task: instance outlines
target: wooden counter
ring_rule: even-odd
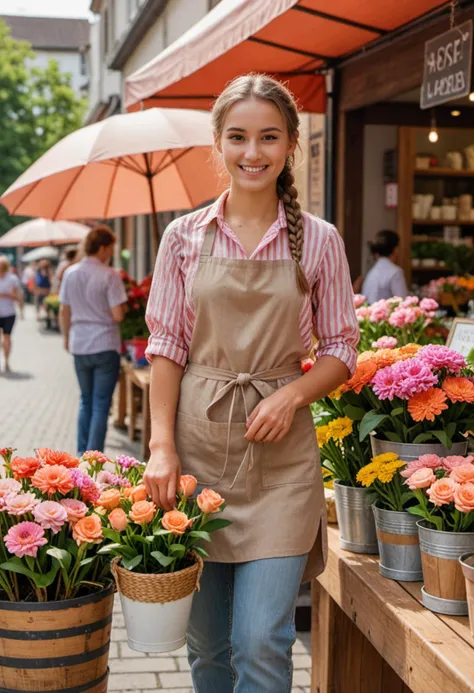
[[[471,636],[467,617],[451,617],[434,614],[421,605],[421,583],[399,583],[379,576],[377,557],[344,552],[339,546],[337,526],[329,526],[329,554],[327,570],[312,585],[312,650],[313,654],[312,693],[474,693],[474,640]]]

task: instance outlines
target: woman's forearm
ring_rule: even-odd
[[[175,430],[175,419],[179,396],[181,380],[184,372],[184,368],[168,358],[160,356],[155,356],[152,361],[151,372],[150,395],[151,429],[150,451],[165,447],[170,448],[175,448],[174,434]]]
[[[347,380],[350,376],[348,367],[339,359],[332,356],[326,355],[317,360],[311,369],[300,378],[292,382],[284,388],[293,398],[294,403],[297,408],[306,406],[326,396]]]

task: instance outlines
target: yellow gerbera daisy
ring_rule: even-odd
[[[316,431],[317,439],[319,447],[321,447],[327,443],[330,438],[329,433],[329,429],[328,425],[324,425],[316,428]]]
[[[337,440],[342,440],[346,437],[352,433],[353,427],[353,421],[348,417],[342,417],[330,422],[328,425],[328,437]]]
[[[390,453],[385,453],[375,456],[372,460],[373,463],[382,464],[388,464],[396,461],[399,459],[397,454],[396,453],[392,453],[388,452]]]

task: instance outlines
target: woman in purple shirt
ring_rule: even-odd
[[[115,236],[109,227],[101,225],[91,230],[85,240],[85,258],[65,271],[61,285],[60,294],[61,309],[60,316],[63,331],[65,348],[73,354],[75,368],[81,392],[78,426],[78,450],[79,456],[86,450],[98,450],[103,451],[112,396],[118,378],[120,366],[120,337],[119,324],[124,318],[124,305],[127,299],[125,290],[119,274],[109,265],[114,253]]]

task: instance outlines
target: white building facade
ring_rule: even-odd
[[[78,97],[87,97],[88,93],[90,73],[88,52],[89,48],[89,21],[80,19],[1,15],[0,17],[10,28],[12,37],[19,40],[26,40],[31,44],[36,56],[30,63],[41,68],[47,67],[49,60],[53,59],[58,63],[60,71],[71,75],[71,84]]]

